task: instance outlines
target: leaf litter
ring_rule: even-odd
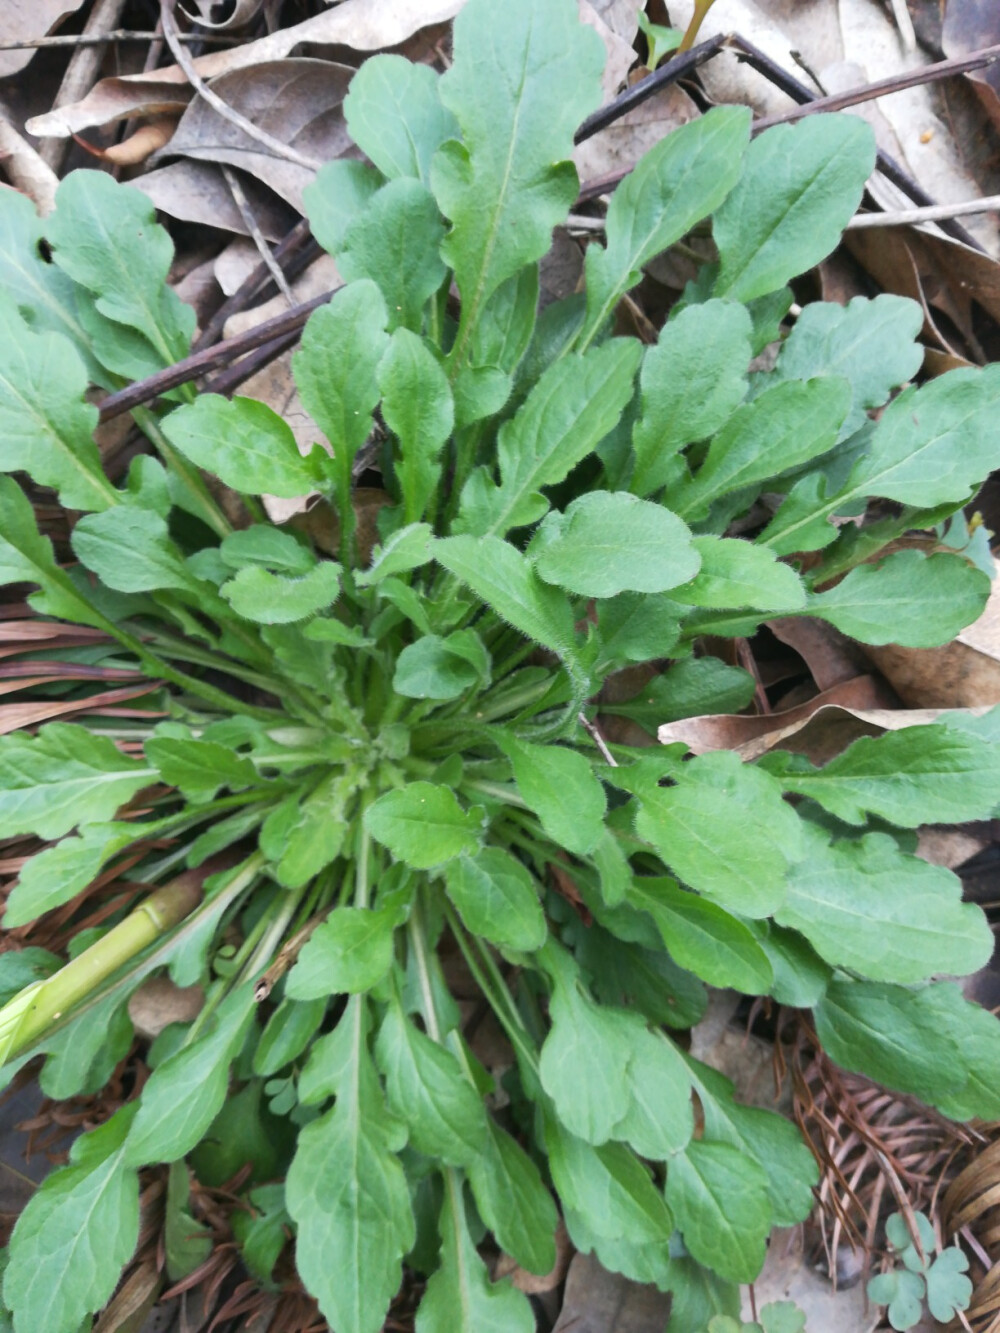
[[[875,735],[961,707],[974,715],[1000,700],[995,604],[992,598],[984,617],[944,649],[864,648],[872,672],[857,671],[857,645],[815,619],[772,623],[771,660],[790,649],[764,697],[768,711],[685,719],[664,725],[660,741],[683,740],[699,754],[722,747],[749,756],[777,746],[823,760],[841,752],[859,735]],[[300,213],[309,170],[267,154],[190,91],[181,70],[169,68],[103,78],[80,99],[31,120],[28,135],[68,135],[171,112],[180,116],[170,140],[136,182],[170,216],[218,231],[245,234],[246,227],[216,167],[225,162],[245,172],[252,213],[271,244],[285,236]],[[399,46],[421,28],[445,23],[461,7],[457,2],[376,4],[346,0],[334,9],[196,59],[196,67],[229,104],[316,160],[340,156],[348,146],[339,110],[351,69],[327,59],[289,55],[303,45],[357,54]],[[893,1178],[879,1167],[884,1155],[896,1164],[914,1207],[922,1203],[949,1141],[936,1124],[916,1125],[909,1108],[826,1061],[810,1033],[791,1039],[802,1116],[828,1166],[819,1214],[830,1272],[843,1263],[843,1238],[852,1230],[867,1255],[873,1247],[872,1221]],[[1000,319],[996,223],[987,215],[967,225],[987,254],[930,229],[860,233],[847,243],[862,271],[854,281],[913,296],[924,305],[929,374],[936,364],[929,352],[978,365],[997,349],[989,319]],[[749,0],[718,0],[700,36],[739,30],[789,70],[803,63],[823,92],[834,92],[929,63],[934,51],[907,52],[905,37],[875,0],[769,6],[767,15]],[[880,142],[931,195],[950,203],[991,191],[989,174],[974,177],[936,92],[923,85],[867,110]],[[585,180],[626,170],[666,131],[699,115],[699,100],[674,86],[578,148],[577,167]],[[662,1326],[663,1306],[649,1288],[606,1296],[600,1266],[578,1255],[572,1262],[559,1328],[572,1326],[610,1298],[617,1333],[640,1333]],[[603,91],[608,101],[640,71],[637,2],[581,3],[581,16],[599,32],[611,57]],[[725,57],[703,69],[698,98],[749,103],[760,114],[783,114],[790,104],[769,81]],[[940,1218],[949,1229],[981,1225],[988,1215],[965,1203],[963,1191],[985,1191],[995,1152],[961,1140],[967,1165],[946,1193]],[[956,56],[998,40],[994,14],[973,0],[948,0],[943,37],[945,53]],[[0,21],[0,40],[42,37],[79,5],[10,6]],[[249,393],[296,417],[287,353],[247,381]],[[862,1327],[849,1287],[840,1301],[824,1286],[820,1302],[834,1301],[828,1314],[813,1312],[809,1328]],[[19,166],[13,140],[5,167],[13,183],[41,203],[52,186],[41,173]],[[225,337],[252,326],[287,305],[280,295],[230,318]],[[298,300],[337,286],[337,274],[320,263],[292,288]],[[239,0],[230,17],[209,25],[211,5],[197,5],[205,24],[221,31],[254,21],[261,6]],[[257,1308],[254,1292],[237,1287],[217,1314],[228,1319]],[[224,1195],[195,1205],[222,1239],[227,1225]],[[776,1275],[767,1269],[760,1290],[790,1292],[796,1280],[778,1258]],[[995,77],[971,74],[987,115],[996,119]],[[26,66],[32,54],[0,52],[0,78]],[[679,0],[658,16],[685,27],[694,7]],[[0,704],[0,726],[9,708],[12,725],[28,725],[42,714]],[[881,181],[871,196],[885,208],[907,202]],[[91,697],[92,706],[124,704],[133,696],[125,689]],[[821,627],[825,641],[806,645],[795,637],[795,626]],[[664,298],[652,275],[638,298],[652,309]],[[302,452],[316,432],[300,407],[298,437]],[[218,1295],[230,1271],[217,1270],[200,1278]],[[975,1298],[987,1300],[994,1269]],[[149,1258],[136,1260],[134,1275],[146,1274]],[[50,717],[72,709],[53,701]],[[809,1310],[809,1298],[795,1286],[795,1297]],[[570,275],[554,294],[569,296]],[[65,636],[46,651],[73,646]]]

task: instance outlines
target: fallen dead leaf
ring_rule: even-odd
[[[577,145],[574,151],[574,159],[582,183],[602,178],[616,172],[631,169],[648,150],[674,129],[696,118],[701,113],[693,100],[679,85],[665,89],[597,134]]]
[[[197,58],[193,66],[204,80],[267,62],[282,60],[303,43],[330,46],[345,46],[357,51],[376,51],[400,45],[417,30],[452,18],[462,6],[463,0],[344,0],[336,8],[243,45]],[[182,70],[175,65],[153,72],[101,80],[84,99],[31,119],[27,127],[32,135],[62,137],[132,116],[184,107],[193,95]]]
[[[129,1016],[138,1035],[152,1041],[168,1024],[190,1022],[200,1013],[204,1003],[204,992],[200,986],[180,988],[166,976],[157,976],[149,979],[134,992],[127,1005]]]
[[[264,6],[264,0],[236,0],[232,12],[217,21],[212,21],[212,13],[218,6],[218,0],[194,0],[196,14],[182,3],[181,8],[202,27],[217,30],[230,29],[243,26],[252,20]]]
[[[663,1333],[669,1316],[670,1297],[654,1287],[642,1285],[604,1269],[593,1255],[578,1253],[569,1265],[563,1307],[552,1333]]]
[[[839,683],[802,705],[776,713],[753,715],[705,715],[684,719],[661,726],[657,735],[661,744],[685,743],[695,755],[718,750],[733,750],[747,762],[777,747],[807,754],[813,759],[814,751],[826,753],[830,747],[831,724],[845,732],[844,744],[836,744],[835,754],[855,739],[856,728],[849,720],[858,717],[866,724],[872,711],[894,715],[892,708],[882,707],[893,699],[874,675],[862,675]],[[819,714],[823,714],[822,725],[803,735]],[[781,744],[792,737],[796,738],[795,744]]]
[[[45,216],[54,209],[58,178],[34,147],[22,137],[0,107],[0,164],[11,183],[34,203],[40,214]]]
[[[1000,44],[1000,9],[995,0],[947,0],[942,35],[942,45],[947,57],[961,56],[986,47]],[[967,75],[995,127],[1000,130],[1000,70],[994,65]]]
[[[233,109],[262,130],[319,163],[347,154],[352,146],[340,108],[355,70],[346,66],[316,59],[286,59],[267,62],[225,74],[213,80],[212,89]],[[175,133],[158,157],[173,155],[236,166],[264,183],[298,212],[303,213],[302,192],[316,174],[300,164],[275,156],[199,97],[186,108]]]
[[[1000,588],[995,584],[981,618],[961,632],[952,643],[940,648],[924,649],[909,649],[891,645],[880,647],[865,646],[864,651],[907,704],[919,708],[983,708],[1000,703]]]
[[[866,671],[866,659],[858,644],[827,623],[811,617],[786,617],[767,622],[767,627],[780,641],[793,649],[805,662],[818,688],[821,692],[861,675]]]
[[[211,163],[186,159],[138,176],[129,183],[145,193],[159,210],[179,220],[217,228],[243,236],[248,235],[248,228],[218,167]],[[243,182],[249,206],[262,233],[268,241],[277,242],[299,221],[296,212],[266,187],[250,177]]]
[[[952,869],[960,866],[993,843],[993,827],[991,822],[980,822],[959,827],[928,825],[919,828],[917,854],[930,863]]]
[[[549,1273],[539,1275],[523,1268],[509,1255],[502,1253],[499,1258],[494,1276],[495,1281],[510,1276],[514,1287],[528,1295],[539,1295],[553,1290],[564,1282],[574,1251],[564,1223],[561,1218],[555,1232],[556,1262]]]
[[[80,9],[84,0],[3,0],[0,10],[0,41],[9,42],[32,40],[46,35],[52,31],[64,17]],[[28,65],[36,53],[36,49],[27,49],[0,51],[0,78],[5,78],[22,70]]]
[[[633,44],[638,28],[638,12],[644,7],[644,0],[578,0],[580,17],[582,21],[595,29],[603,40],[608,54],[602,80],[605,101],[611,101],[625,82],[627,74],[636,60]]]

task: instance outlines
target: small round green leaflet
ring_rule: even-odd
[[[820,1172],[797,1124],[740,1098],[729,1080],[690,1054],[711,986],[793,1011],[833,1062],[957,1121],[1000,1118],[1000,1022],[948,980],[981,967],[992,944],[988,920],[950,872],[913,855],[913,828],[991,818],[1000,779],[1000,716],[959,711],[824,752],[690,752],[730,724],[716,716],[783,707],[785,685],[751,672],[774,617],[816,617],[865,644],[940,646],[977,616],[989,593],[987,541],[970,533],[960,508],[1000,463],[1000,368],[963,369],[920,381],[920,305],[891,295],[789,309],[855,209],[873,160],[874,136],[857,117],[824,116],[752,135],[748,109],[716,106],[655,145],[613,192],[585,257],[583,290],[546,305],[540,264],[580,189],[572,159],[579,124],[601,101],[602,43],[571,0],[465,0],[444,74],[396,55],[363,58],[344,105],[353,144],[304,190],[310,225],[345,281],[307,321],[290,369],[306,416],[292,424],[264,403],[181,384],[195,316],[166,284],[174,249],[145,196],[104,173],[72,172],[44,220],[13,190],[0,194],[0,429],[0,583],[8,588],[2,671],[19,698],[0,712],[0,831],[22,869],[6,891],[6,924],[29,948],[0,955],[0,1082],[37,1059],[41,1089],[57,1099],[130,1088],[130,1102],[78,1142],[29,1202],[0,1261],[0,1330],[80,1333],[133,1283],[141,1170],[167,1182],[162,1241],[171,1283],[191,1276],[209,1252],[199,1192],[231,1179],[238,1259],[277,1303],[309,1297],[335,1333],[374,1333],[415,1312],[416,1333],[528,1333],[535,1321],[527,1296],[485,1263],[499,1249],[538,1275],[553,1270],[560,1219],[575,1249],[624,1277],[671,1293],[671,1333],[802,1333],[801,1312],[781,1301],[740,1322],[741,1286],[757,1279],[772,1227],[795,1227],[812,1209]],[[719,251],[641,342],[615,312],[652,260],[697,228]],[[876,1280],[900,1327],[913,1313],[911,1276],[936,1318],[951,1319],[969,1294],[961,1256],[951,1249],[921,1267],[892,1226],[898,1270]],[[129,1002],[148,978],[194,988],[202,1008],[145,1047],[135,1040]],[[140,439],[126,475],[105,473],[92,402],[131,409]]]

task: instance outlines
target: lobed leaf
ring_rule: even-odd
[[[547,937],[548,929],[538,897],[537,885],[525,866],[510,852],[500,847],[486,847],[472,856],[465,854],[448,863],[445,869],[446,891],[468,930],[497,946],[521,952],[529,952],[541,947]]]
[[[388,847],[395,859],[418,869],[435,868],[463,854],[475,854],[481,843],[484,817],[482,808],[477,806],[464,810],[450,789],[421,780],[382,794],[366,811],[364,821],[366,829],[379,842]]]
[[[757,1277],[764,1262],[771,1218],[766,1175],[759,1165],[727,1143],[697,1140],[670,1162],[665,1193],[688,1250],[698,1261],[732,1282],[751,1282]]]
[[[416,1234],[406,1178],[397,1155],[405,1140],[405,1131],[386,1109],[366,1041],[365,1000],[355,996],[339,1023],[335,1081],[337,1099],[334,1107],[302,1128],[286,1182],[286,1204],[297,1227],[296,1263],[307,1288],[316,1296],[323,1314],[340,1333],[378,1333],[402,1276],[402,1258],[414,1245]]]
[[[453,64],[438,84],[441,102],[454,115],[462,131],[462,142],[454,138],[440,148],[432,163],[431,183],[442,212],[452,225],[441,252],[454,273],[462,300],[462,314],[451,360],[460,363],[483,306],[501,283],[548,251],[552,229],[564,219],[578,189],[577,175],[570,161],[574,132],[583,118],[599,104],[603,49],[597,34],[579,24],[574,0],[550,0],[543,12],[530,0],[510,0],[499,9],[488,0],[470,0],[454,21]]]

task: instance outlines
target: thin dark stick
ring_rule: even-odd
[[[301,330],[311,313],[331,299],[332,291],[322,294],[230,339],[195,353],[169,367],[106,397],[100,405],[100,421],[107,421],[161,396],[168,391],[229,363],[245,353]]]
[[[256,266],[234,293],[220,306],[195,342],[193,350],[198,351],[218,341],[227,320],[234,314],[246,308],[250,302],[271,280],[267,266],[262,262]],[[308,219],[301,219],[272,251],[273,257],[289,278],[295,278],[293,258],[298,250],[310,239]]]
[[[0,40],[0,51],[7,51],[56,47],[78,47],[100,45],[110,42],[150,42],[157,39],[158,34],[152,31],[141,31],[119,29],[98,35],[76,34],[47,36],[28,40]],[[193,33],[186,34],[180,33],[177,38],[184,43],[208,42],[215,44],[226,43],[239,43],[232,35]]]
[[[300,336],[300,330],[296,329],[282,337],[268,342],[225,369],[204,384],[203,391],[228,396],[249,379],[295,345]]]
[[[717,54],[730,39],[724,35],[719,35],[664,63],[656,70],[629,88],[613,101],[587,117],[576,132],[574,142],[579,144],[613,123],[660,91],[696,69]]]
[[[757,130],[763,130],[777,124],[792,122],[806,115],[843,110],[851,106],[879,97],[946,78],[988,67],[1000,61],[1000,46],[993,46],[967,56],[951,58],[902,74],[822,98],[814,98],[809,103],[782,114],[763,118],[754,124]]]
[[[751,43],[737,33],[730,40],[739,51],[739,58],[749,64],[798,104],[814,110],[821,100],[803,83]],[[877,166],[884,176],[919,207],[931,207],[937,203],[903,169],[889,154],[879,148],[877,156]],[[938,223],[941,229],[962,243],[982,251],[982,247],[963,226],[951,218]],[[762,119],[754,123],[753,130],[755,134],[767,127],[768,122]],[[878,85],[867,85],[872,89]]]

